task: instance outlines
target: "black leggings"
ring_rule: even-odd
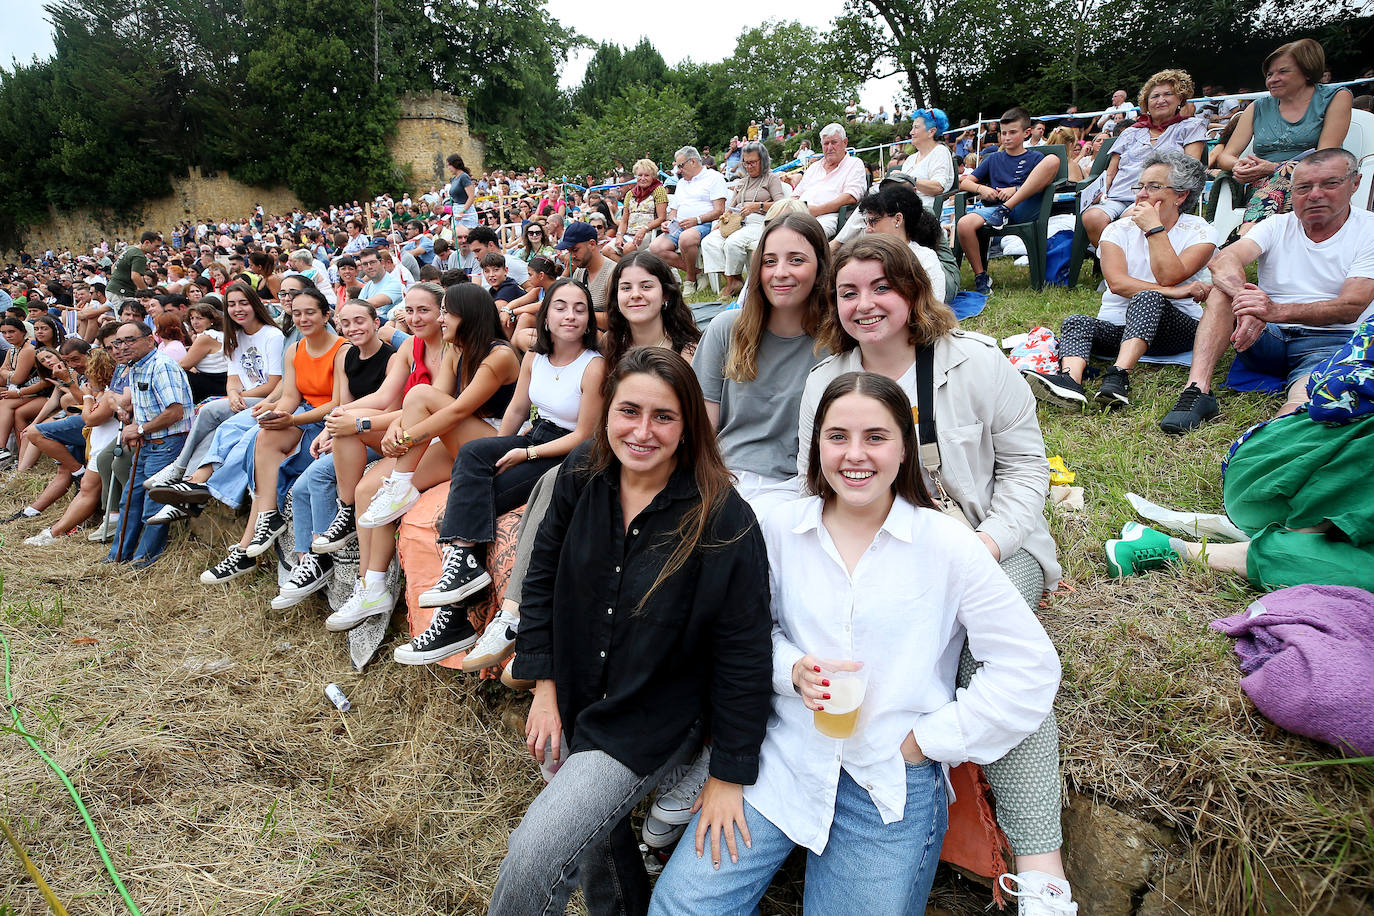
[[[1139,292],[1129,300],[1126,310],[1126,323],[1124,327],[1091,316],[1079,314],[1068,316],[1062,323],[1059,344],[1059,358],[1074,357],[1088,359],[1094,352],[1101,356],[1116,355],[1124,339],[1144,339],[1147,344],[1146,356],[1167,356],[1187,352],[1193,348],[1198,320],[1186,314],[1158,292],[1153,290]]]

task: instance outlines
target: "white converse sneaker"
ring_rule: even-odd
[[[382,483],[368,508],[357,520],[357,526],[361,528],[377,528],[390,523],[404,515],[420,498],[418,490],[409,482],[400,482],[389,475]]]
[[[394,608],[396,598],[385,587],[379,594],[365,588],[358,592],[345,604],[327,618],[325,622],[326,629],[335,632],[347,631],[369,617],[390,614]]]
[[[709,775],[710,748],[704,746],[681,779],[660,795],[651,808],[650,814],[662,823],[672,826],[689,823],[691,816],[691,810],[702,790]],[[661,785],[668,782],[666,778]]]
[[[1002,874],[998,880],[1002,889],[1018,900],[1018,916],[1074,916],[1078,911],[1078,905],[1071,901],[1071,891],[1068,881],[1039,871],[1028,871],[1015,874]]]

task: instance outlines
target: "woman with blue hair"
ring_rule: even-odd
[[[939,218],[940,214],[933,209],[936,196],[948,192],[953,186],[956,172],[950,150],[941,140],[949,125],[948,117],[941,109],[918,109],[912,113],[912,124],[910,139],[915,149],[903,163],[902,170],[912,178],[916,190],[924,206]]]

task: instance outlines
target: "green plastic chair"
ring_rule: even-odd
[[[1082,218],[1081,198],[1076,203],[1074,236],[1070,255],[1068,288],[1073,289],[1078,285],[1082,263],[1086,257],[1087,239]],[[1079,199],[1083,191],[1104,172],[1110,163],[1111,148],[1117,137],[1110,137],[1103,142],[1095,157],[1088,178],[1076,183],[1074,190]]]
[[[1025,244],[1029,263],[1032,289],[1041,290],[1045,285],[1048,242],[1047,237],[1049,219],[1054,202],[1055,190],[1059,183],[1067,179],[1068,171],[1068,152],[1064,145],[1046,145],[1035,148],[1045,155],[1056,155],[1059,160],[1058,174],[1042,193],[1040,210],[1035,219],[1028,222],[1009,224],[997,231],[986,227],[979,232],[980,249],[986,265],[986,254],[989,240],[994,236],[1015,236],[1021,238]],[[968,192],[960,191],[954,198],[954,220],[956,226],[967,211]],[[962,259],[963,253],[956,230],[954,241],[954,252],[957,263]]]

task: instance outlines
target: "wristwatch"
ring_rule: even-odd
[[[355,429],[357,433],[360,433],[370,431],[372,426],[370,418],[363,418],[355,418]]]
[[[1167,231],[1163,225],[1160,225],[1145,231],[1144,236],[1148,238],[1159,233]]]
[[[143,424],[138,424],[136,430],[138,435],[141,437],[144,435],[144,428]]]
[[[527,447],[526,452],[526,457],[527,461],[531,461],[538,460],[538,455],[535,447]]]

